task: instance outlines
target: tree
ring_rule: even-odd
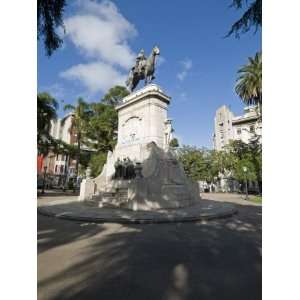
[[[66,0],[37,0],[37,34],[38,40],[43,38],[44,45],[47,55],[51,56],[54,51],[61,46],[63,42],[56,30],[59,27],[63,27],[63,17],[64,9],[66,5]]]
[[[80,160],[81,156],[81,149],[82,143],[84,143],[86,136],[86,131],[87,123],[91,113],[89,106],[82,98],[78,98],[76,106],[68,104],[64,106],[65,111],[66,110],[71,110],[72,112],[72,122],[71,129],[69,130],[74,130],[76,134],[77,145],[76,162],[76,176],[78,176]],[[61,120],[62,124],[63,124],[68,116],[67,116]]]
[[[241,31],[241,33],[245,33],[249,31],[254,25],[255,29],[255,33],[258,29],[258,28],[262,26],[262,0],[255,0],[251,2],[251,3],[240,19],[235,22],[232,26],[230,30],[227,35],[227,37],[233,34],[233,32],[238,39]],[[232,7],[233,7],[237,9],[241,9],[243,7],[243,3],[248,4],[248,0],[232,0],[231,8]]]
[[[105,163],[106,163],[107,153],[101,152],[93,154],[92,153],[91,159],[89,165],[91,168],[91,176],[93,177],[97,177],[101,172]]]
[[[236,92],[245,104],[250,105],[258,105],[258,107],[261,107],[262,101],[262,57],[260,52],[257,52],[254,58],[248,57],[249,63],[238,70],[239,77],[238,77],[235,89]]]
[[[170,147],[176,148],[179,147],[178,139],[177,138],[173,138],[170,142],[170,144],[169,142]]]
[[[220,151],[212,150],[210,153],[211,168],[213,168],[215,176],[218,176],[221,172],[221,174],[225,174],[229,172],[232,170],[235,160],[234,156],[229,152],[225,151]]]
[[[235,141],[231,141],[225,148],[225,152],[227,152],[231,157],[232,164],[230,168],[232,175],[236,180],[240,181],[244,181],[245,179],[258,182],[261,189],[261,182],[262,178],[261,174],[262,170],[262,148],[260,143],[256,140],[247,144],[237,140]],[[243,167],[247,167],[247,173],[244,172]]]
[[[115,145],[117,140],[118,118],[117,113],[114,107],[112,106],[101,103],[91,103],[89,106],[90,110],[90,114],[89,121],[86,128],[86,135],[88,139],[87,145],[93,148],[98,152],[103,152],[112,151]]]
[[[204,149],[199,149],[194,147],[183,145],[183,147],[179,149],[178,154],[179,161],[182,163],[184,169],[187,176],[194,180],[204,180],[210,182],[212,182],[217,175],[218,175],[218,171],[213,164],[212,160],[212,151]]]
[[[129,95],[129,91],[125,88],[127,87],[119,86],[118,85],[113,87],[108,91],[108,93],[102,98],[102,102],[109,105],[115,106],[119,104],[123,98]]]
[[[51,120],[57,119],[57,114],[56,110],[58,109],[58,102],[50,94],[46,93],[38,93],[37,98],[37,141],[38,149],[40,153],[46,154],[51,146],[53,146],[54,142],[53,138],[50,136]]]

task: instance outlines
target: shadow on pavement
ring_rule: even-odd
[[[44,194],[41,193],[41,191],[38,191],[37,194],[38,197],[52,197],[69,196],[79,196],[79,191],[75,191],[75,193],[71,190],[66,191],[58,190],[46,190]]]
[[[38,227],[38,255],[45,256],[39,259],[39,264],[43,263],[43,276],[40,276],[41,266],[38,278],[38,299],[51,299],[55,300],[72,299],[117,299],[149,299],[153,300],[160,299],[173,300],[182,299],[204,299],[257,300],[261,299],[261,206],[237,205],[239,213],[231,218],[204,222],[139,225],[96,224],[67,221],[47,217],[39,216]]]

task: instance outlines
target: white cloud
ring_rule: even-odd
[[[137,34],[135,27],[120,14],[115,4],[109,1],[104,1],[100,3],[89,1],[85,1],[80,3],[80,12],[74,16],[70,17],[65,20],[66,36],[80,50],[82,54],[90,58],[100,59],[108,63],[117,65],[127,69],[134,63],[134,54],[126,41]]]
[[[90,62],[75,65],[60,73],[60,77],[70,80],[79,80],[87,89],[87,93],[95,94],[97,91],[105,92],[113,86],[119,84],[124,85],[130,67],[134,64],[135,54],[127,43],[130,39],[138,34],[134,26],[120,14],[116,5],[110,1],[103,1],[99,3],[95,1],[78,1],[79,9],[75,15],[68,18],[64,21],[66,31],[65,35],[67,39],[73,43],[83,57],[88,59]]]
[[[86,64],[82,64],[76,65],[65,71],[60,73],[60,76],[66,79],[74,80],[78,80],[93,94],[99,91],[106,92],[110,88],[115,85],[124,85],[125,79],[126,81],[126,76],[117,71],[115,68],[108,64],[98,61],[99,62],[94,62]]]
[[[192,60],[191,60],[187,58],[187,59],[184,60],[180,62],[180,63],[182,67],[182,68],[181,72],[177,73],[177,78],[181,81],[183,81],[186,76],[187,76],[188,72],[192,67]]]

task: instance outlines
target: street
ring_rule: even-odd
[[[180,300],[187,299],[231,299],[256,300],[261,299],[261,207],[242,200],[235,196],[216,194],[204,194],[203,197],[221,201],[234,202],[239,210],[238,214],[226,219],[199,222],[138,225],[98,224],[69,221],[38,215],[38,300],[87,299],[130,299],[152,299]],[[44,198],[37,201],[48,201]]]

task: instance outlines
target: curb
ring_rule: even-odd
[[[199,216],[185,217],[174,217],[156,218],[158,219],[152,218],[133,218],[131,219],[119,217],[113,217],[103,218],[99,217],[79,216],[74,215],[66,213],[54,213],[49,211],[41,206],[42,207],[38,207],[38,213],[45,216],[61,219],[73,221],[81,221],[95,223],[108,223],[131,224],[152,224],[173,223],[192,222],[204,220],[208,220],[219,219],[223,218],[230,217],[238,212],[235,207],[229,209],[223,212],[198,215]]]

